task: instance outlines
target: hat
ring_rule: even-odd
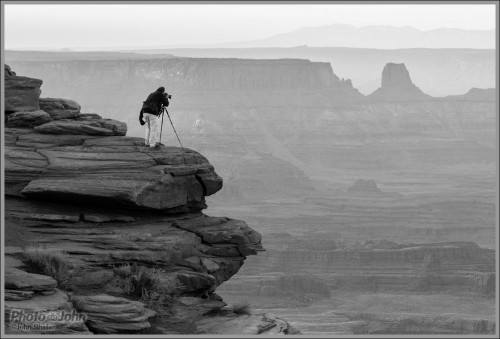
[[[163,86],[161,87],[160,87],[155,91],[163,93],[165,92],[165,88]]]

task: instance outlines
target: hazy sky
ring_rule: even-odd
[[[18,4],[5,4],[3,26],[5,49],[28,48],[102,48],[176,45],[181,44],[205,44],[259,39],[305,27],[329,25],[336,23],[349,24],[359,27],[369,25],[411,26],[421,30],[429,30],[441,27],[471,29],[495,29],[495,5],[449,4],[444,5],[376,4],[370,5],[354,4],[350,5],[332,4],[171,4],[165,3],[145,4]]]

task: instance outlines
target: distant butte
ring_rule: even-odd
[[[383,69],[382,76],[381,87],[366,97],[371,101],[401,101],[405,102],[420,101],[431,99],[432,97],[426,94],[413,83],[411,79],[408,71],[404,63],[399,64],[393,63],[387,63]]]

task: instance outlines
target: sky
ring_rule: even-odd
[[[260,39],[269,37],[276,34],[290,32],[303,27],[311,27],[335,24],[348,24],[358,27],[372,25],[409,26],[425,31],[443,27],[448,28],[475,29],[495,29],[495,5],[491,4],[434,4],[430,5],[398,4],[286,4],[183,4],[161,3],[149,4],[137,3],[121,4],[117,2],[109,4],[25,4],[6,2],[2,11],[5,17],[2,21],[4,35],[5,49],[59,49],[68,48],[77,50],[200,44],[211,44]]]

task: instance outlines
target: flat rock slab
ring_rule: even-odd
[[[48,276],[44,275],[29,273],[18,269],[12,268],[6,268],[5,272],[4,279],[5,288],[10,289],[17,290],[21,290],[40,291],[49,290],[53,289],[57,287],[57,282],[52,278]]]
[[[9,127],[26,127],[30,128],[50,122],[53,120],[49,114],[42,110],[27,112],[17,112],[9,115],[6,126]]]
[[[5,129],[16,146],[6,146],[6,193],[40,199],[83,201],[100,204],[104,201],[118,205],[178,212],[200,210],[206,207],[204,197],[215,193],[221,189],[223,182],[207,159],[195,151],[184,148],[162,146],[157,151],[143,146],[143,139],[116,135],[122,133],[121,122],[109,119],[85,119],[80,121],[64,119],[37,126],[33,129]],[[106,125],[109,136],[69,134],[49,134],[51,127],[63,129],[53,133],[65,133],[64,128],[101,128]],[[98,218],[91,218],[100,223]]]
[[[34,128],[35,132],[39,133],[48,134],[66,134],[87,135],[91,135],[108,136],[115,135],[113,131],[109,129],[101,127],[101,125],[93,121],[84,121],[62,120],[57,120],[36,127]]]

